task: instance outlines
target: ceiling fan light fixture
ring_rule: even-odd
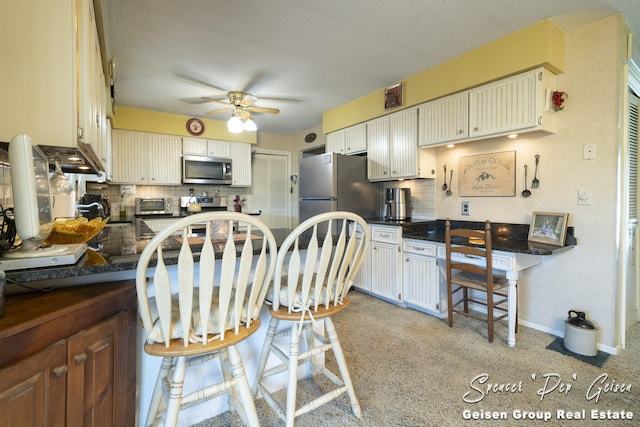
[[[257,126],[255,122],[249,117],[250,118],[247,118],[243,126],[243,130],[246,131],[257,131]]]
[[[236,115],[234,114],[229,120],[227,123],[227,127],[229,132],[234,133],[241,133],[243,130],[243,126],[242,119]]]

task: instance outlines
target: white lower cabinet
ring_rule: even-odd
[[[403,300],[402,291],[402,262],[401,241],[402,231],[401,227],[393,226],[386,226],[370,225],[371,233],[370,282],[370,292],[376,296],[394,303],[401,304]]]
[[[437,259],[437,244],[418,240],[404,239],[403,244],[403,294],[404,302],[407,306],[442,318],[446,307],[446,289],[442,289]]]
[[[370,281],[371,273],[370,275],[371,265],[370,259],[371,257],[371,241],[369,245],[366,249],[361,266],[354,280],[353,284],[354,288],[367,292],[371,291]],[[357,244],[359,244],[362,232],[359,227],[355,232],[358,239]]]

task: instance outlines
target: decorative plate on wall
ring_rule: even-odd
[[[311,143],[315,141],[317,136],[316,133],[310,133],[306,135],[304,139],[306,143]]]

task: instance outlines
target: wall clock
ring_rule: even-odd
[[[314,133],[310,133],[306,135],[304,139],[306,143],[311,143],[315,141],[317,135]]]
[[[195,118],[190,118],[186,123],[186,128],[189,133],[190,134],[194,136],[199,136],[203,134],[205,129],[205,126],[202,120]]]

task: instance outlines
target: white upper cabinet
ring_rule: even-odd
[[[231,156],[230,145],[231,143],[227,141],[215,140],[209,140],[197,138],[182,138],[182,152],[186,155],[198,155],[200,156],[230,158]]]
[[[463,92],[429,102],[419,107],[419,146],[429,146],[468,138],[468,92]]]
[[[418,110],[414,108],[395,113],[367,123],[368,167],[368,179],[372,181],[379,181],[410,178],[433,178],[435,173],[435,154],[429,151],[420,149],[418,145]]]
[[[547,107],[547,99],[555,86],[555,75],[542,68],[538,68],[466,91],[426,103],[420,106],[419,143],[422,147],[442,145],[448,143],[469,141],[507,135],[512,133],[538,131],[554,132],[555,116]]]
[[[366,124],[364,123],[333,132],[327,135],[326,151],[349,155],[363,153],[367,151],[367,135]]]
[[[148,185],[181,185],[181,162],[182,144],[180,138],[174,136],[131,131],[113,130],[112,135],[112,182],[117,183]]]
[[[231,186],[248,187],[252,185],[252,162],[251,144],[247,143],[238,143],[234,142],[230,144],[232,164],[232,182]]]
[[[10,141],[16,134],[27,133],[36,145],[80,149],[84,155],[100,169],[104,169],[101,158],[102,129],[106,122],[105,93],[106,89],[91,0],[61,0],[57,1],[21,0],[4,2],[0,19],[0,51],[2,55],[2,78],[0,82],[0,91],[2,98],[0,105],[0,141]]]

